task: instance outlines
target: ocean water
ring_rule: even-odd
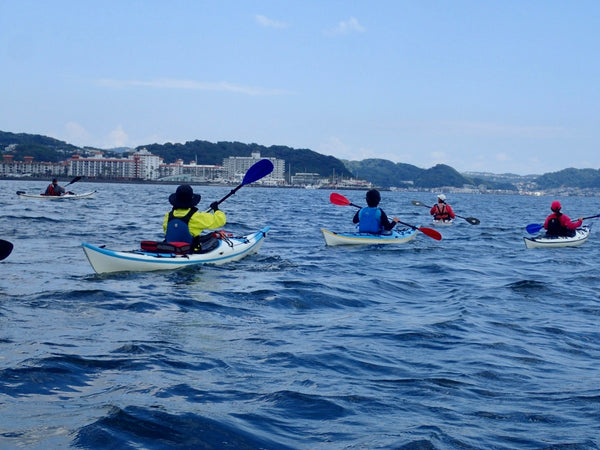
[[[94,199],[61,201],[19,199],[14,191],[41,192],[46,183],[30,181],[0,181],[0,237],[14,243],[13,253],[0,264],[0,448],[82,448],[157,449],[178,448],[485,449],[598,448],[600,442],[600,276],[598,270],[599,235],[594,231],[583,247],[527,250],[523,242],[526,224],[543,222],[553,198],[455,194],[447,195],[457,214],[482,220],[478,227],[458,218],[452,227],[438,228],[444,238],[438,242],[421,233],[412,242],[392,248],[366,247],[354,248],[326,247],[319,228],[351,232],[354,208],[331,205],[328,191],[245,187],[221,205],[228,216],[227,230],[241,235],[269,225],[272,229],[259,253],[229,265],[168,272],[95,275],[79,244],[84,241],[122,250],[136,248],[143,239],[161,239],[162,219],[175,186],[79,183],[70,186],[76,192],[98,189]],[[411,205],[411,199],[431,204],[435,194],[383,192],[381,207],[390,215],[415,225],[429,226],[428,209]],[[575,218],[600,213],[599,198],[561,197],[564,212]],[[202,195],[201,208],[226,195],[228,187],[195,187]],[[339,191],[355,203],[364,204],[364,191]]]

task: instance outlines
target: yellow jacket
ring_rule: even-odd
[[[226,224],[226,214],[220,210],[218,210],[213,213],[207,212],[202,212],[198,211],[192,215],[189,221],[188,226],[190,234],[195,237],[201,234],[204,229],[218,229]],[[176,209],[173,211],[173,215],[178,218],[183,218],[191,210],[189,209]],[[165,215],[163,223],[163,231],[166,233],[169,216],[169,211]]]

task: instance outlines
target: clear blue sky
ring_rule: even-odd
[[[323,1],[319,0],[225,1],[56,0],[52,1],[0,0],[0,130],[47,135],[80,146],[113,147],[196,140],[227,141],[306,148],[345,159],[382,158],[428,168],[442,162],[462,171],[512,172],[520,174],[553,172],[568,167],[600,169],[600,1],[590,0]]]

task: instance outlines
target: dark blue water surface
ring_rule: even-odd
[[[170,272],[96,275],[82,253],[82,240],[120,250],[136,248],[142,239],[160,239],[162,219],[175,186],[77,183],[71,187],[77,192],[98,189],[94,199],[62,201],[18,199],[15,190],[41,191],[47,183],[28,181],[1,181],[0,238],[14,242],[14,251],[0,266],[0,447],[57,448],[391,448],[430,449],[597,448],[600,444],[600,305],[598,261],[600,237],[594,230],[587,243],[577,248],[527,250],[524,245],[525,225],[543,221],[554,198],[453,194],[448,199],[458,214],[480,218],[479,227],[458,219],[454,226],[440,229],[444,239],[438,242],[421,233],[410,243],[389,248],[367,247],[356,248],[326,247],[319,228],[350,232],[354,208],[331,205],[328,191],[245,187],[221,205],[229,217],[226,229],[240,235],[268,226],[272,228],[259,254],[229,265]],[[411,200],[433,203],[435,194],[382,192],[382,208],[406,222],[428,226],[428,209],[411,205]],[[600,213],[598,198],[561,198],[564,212],[574,217]],[[202,194],[201,208],[225,195],[230,187],[196,187]],[[353,203],[363,204],[364,192],[342,191]]]

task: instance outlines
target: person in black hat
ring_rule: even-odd
[[[54,178],[51,183],[47,188],[44,194],[44,195],[51,196],[58,196],[63,195],[65,194],[65,190],[62,186],[58,185],[58,182],[56,178]]]
[[[218,202],[213,202],[210,206],[213,212],[199,212],[196,206],[199,202],[201,198],[200,194],[195,194],[190,185],[185,184],[179,186],[174,194],[169,195],[169,201],[173,207],[171,211],[165,214],[163,224],[163,228],[166,242],[185,242],[192,245],[194,249],[199,242],[198,238],[204,229],[215,229],[224,226],[226,222],[226,214],[218,209]]]
[[[362,208],[356,213],[353,219],[353,223],[358,224],[359,232],[372,233],[378,234],[387,231],[391,231],[399,220],[396,216],[390,222],[384,211],[378,207],[381,197],[379,191],[375,189],[371,189],[366,194],[366,199],[368,207]]]

